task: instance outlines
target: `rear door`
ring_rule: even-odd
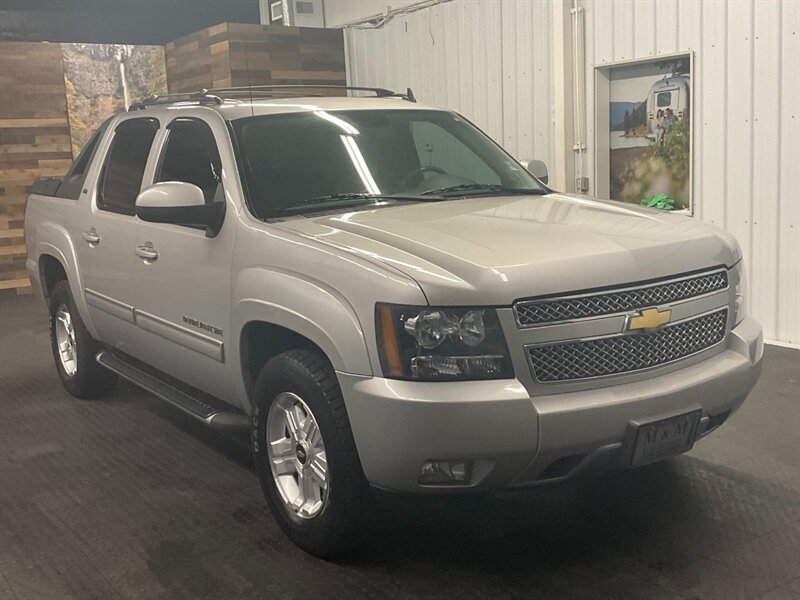
[[[101,340],[110,345],[127,351],[136,332],[133,306],[129,295],[130,279],[137,264],[132,249],[136,235],[135,200],[142,186],[149,157],[159,126],[158,120],[151,118],[133,118],[117,123],[94,190],[90,211],[82,224],[77,245],[82,284],[89,313]]]

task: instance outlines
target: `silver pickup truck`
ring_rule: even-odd
[[[324,557],[348,548],[360,538],[371,509],[371,488],[426,494],[478,492],[538,485],[611,468],[637,467],[687,451],[737,410],[759,377],[763,347],[760,325],[747,315],[741,250],[732,236],[695,218],[551,191],[541,162],[519,163],[460,114],[414,102],[413,94],[371,89],[356,97],[319,97],[307,89],[270,87],[208,91],[151,99],[111,118],[95,133],[63,180],[38,182],[27,204],[26,235],[30,281],[49,307],[54,361],[66,391],[82,399],[109,394],[120,375],[215,428],[250,428],[256,466],[267,502],[287,535],[302,548]]]

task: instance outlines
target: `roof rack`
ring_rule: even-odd
[[[379,98],[399,98],[411,102],[417,102],[411,88],[407,88],[406,93],[399,93],[385,88],[321,84],[276,84],[204,89],[195,92],[167,94],[160,96],[154,96],[130,105],[128,111],[144,110],[149,106],[182,102],[196,102],[201,105],[221,105],[224,98],[234,98],[243,96],[251,99],[273,97],[325,97],[326,94],[318,93],[294,92],[290,90],[338,90],[372,92]]]

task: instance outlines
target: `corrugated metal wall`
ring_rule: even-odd
[[[515,2],[492,0],[462,0],[442,4],[394,19],[381,29],[348,29],[346,33],[349,61],[348,75],[351,85],[370,85],[402,90],[410,86],[420,101],[449,107],[469,118],[518,158],[538,158],[553,165],[551,59],[552,33],[550,4],[545,2]]]
[[[585,164],[590,173],[593,163],[593,140],[594,68],[612,62],[686,51],[694,51],[694,143],[693,192],[696,217],[725,228],[736,236],[742,246],[749,275],[750,311],[763,325],[766,339],[800,344],[800,140],[800,1],[791,0],[593,0],[580,2],[585,9],[588,151]]]
[[[593,147],[594,68],[613,62],[690,50],[694,52],[694,190],[695,216],[730,230],[741,242],[749,270],[750,311],[764,325],[765,338],[800,345],[800,100],[800,0],[580,0],[585,12],[587,138],[584,172],[593,172]],[[554,165],[553,120],[552,3],[543,1],[509,0],[465,0],[450,2],[395,19],[379,30],[347,30],[350,82],[403,89],[409,84],[421,100],[454,108],[478,124],[519,158],[536,157]]]

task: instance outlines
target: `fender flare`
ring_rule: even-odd
[[[36,240],[41,240],[36,245],[36,263],[37,269],[41,269],[41,259],[43,255],[51,256],[60,262],[65,271],[72,295],[77,308],[84,323],[92,336],[97,338],[96,330],[91,320],[83,291],[83,286],[78,264],[77,255],[73,242],[65,228],[52,223],[46,223],[38,226],[36,236]],[[39,279],[42,280],[42,274],[39,270]]]
[[[241,349],[242,333],[247,325],[256,322],[280,326],[308,339],[322,350],[336,371],[371,376],[373,371],[363,327],[354,309],[347,299],[330,286],[299,273],[259,267],[250,267],[240,272],[233,284],[230,326],[232,335],[229,350],[231,362],[242,367]],[[241,397],[248,397],[242,381]]]

